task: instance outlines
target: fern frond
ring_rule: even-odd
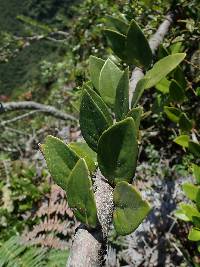
[[[20,237],[16,236],[12,237],[7,241],[1,245],[0,250],[0,267],[45,267],[46,265],[47,254],[47,250],[42,248],[32,247],[25,247],[27,246],[21,244],[20,241]]]
[[[7,266],[10,262],[15,263],[12,265],[16,266],[20,266],[21,265],[16,265],[18,260],[17,259],[18,256],[25,251],[26,247],[24,245],[20,245],[19,242],[19,237],[15,236],[13,237],[12,237],[1,246],[0,251],[0,267]]]
[[[64,251],[52,249],[52,250],[49,251],[48,256],[48,262],[47,266],[50,267],[65,267],[66,265],[67,260],[69,255],[69,251]]]

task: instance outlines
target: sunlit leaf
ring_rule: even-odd
[[[115,102],[116,90],[119,82],[123,74],[123,70],[122,72],[110,59],[107,59],[102,69],[100,74],[99,85],[99,91],[102,98],[105,102],[107,104],[112,107],[113,107]]]
[[[181,135],[177,137],[173,140],[176,144],[177,144],[183,147],[188,147],[189,141],[190,139],[188,135]]]
[[[169,119],[174,122],[177,123],[178,123],[181,115],[181,111],[178,109],[173,107],[169,107],[165,106],[164,109],[164,111]]]
[[[159,82],[165,77],[182,62],[186,55],[185,53],[176,53],[178,54],[173,54],[163,58],[155,63],[152,69],[149,70],[144,77],[144,78],[148,79],[148,81],[145,86],[145,90],[154,86]]]
[[[91,80],[94,86],[98,91],[99,89],[99,82],[100,72],[102,68],[105,63],[105,61],[101,59],[94,56],[90,56],[89,61],[89,71]]]
[[[95,152],[85,143],[81,142],[71,142],[68,146],[74,151],[75,151],[77,155],[81,158],[84,158],[87,164],[89,170],[92,172],[96,169],[97,156]]]
[[[192,228],[189,233],[188,238],[189,240],[194,241],[200,241],[200,229],[196,228]]]
[[[116,90],[115,109],[116,120],[118,121],[124,118],[126,118],[125,117],[129,110],[129,72],[128,67],[124,72],[119,82]]]
[[[71,172],[70,177],[69,175],[68,189],[67,196],[69,205],[73,210],[77,219],[89,226],[91,227],[95,227],[97,222],[97,211],[92,187],[92,183],[87,166],[87,165],[84,159],[80,159],[75,166]]]
[[[72,170],[79,159],[79,156],[61,140],[55,137],[49,135],[45,140],[45,144],[43,144],[41,148],[46,160],[47,166],[54,180],[63,190],[67,191],[68,183],[68,178],[71,171]]]
[[[131,185],[126,182],[121,182],[116,185],[116,186],[114,190],[114,200],[115,208],[113,216],[113,221],[116,232],[120,235],[126,235],[131,233],[137,229],[137,228],[142,222],[148,214],[150,211],[150,207],[148,203],[142,199],[140,194],[135,187]]]

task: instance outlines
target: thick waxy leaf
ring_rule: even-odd
[[[182,113],[179,120],[179,125],[181,129],[182,130],[187,132],[191,130],[193,126],[191,121],[189,119],[185,113]]]
[[[194,241],[200,241],[200,229],[196,228],[192,228],[189,233],[188,238],[189,240]]]
[[[67,187],[68,183],[69,175],[71,171],[72,170],[79,159],[79,156],[63,142],[59,139],[55,137],[51,136],[47,136],[46,140],[44,145],[42,145],[42,151],[44,154],[47,165],[48,168],[54,180],[63,190],[67,191]]]
[[[98,142],[99,139],[104,130],[106,130],[112,123],[112,118],[105,104],[102,100],[100,96],[93,91],[88,89],[88,91],[84,90],[80,109],[80,125],[82,134],[84,138],[87,143],[92,149],[96,151]]]
[[[128,67],[124,72],[119,82],[116,90],[115,109],[116,120],[118,121],[124,118],[126,118],[125,117],[129,110],[129,72]]]
[[[107,37],[113,51],[117,56],[123,60],[126,60],[125,47],[126,36],[118,32],[111,30],[104,30],[105,33]]]
[[[165,76],[160,82],[155,85],[155,87],[156,89],[164,94],[170,93],[169,92],[169,90],[171,83]]]
[[[153,68],[148,71],[144,77],[144,78],[148,79],[148,81],[145,86],[145,90],[154,86],[173,70],[175,68],[176,68],[185,57],[187,55],[184,53],[178,53],[176,54],[170,55],[164,58],[163,58],[154,64]]]
[[[185,194],[190,200],[195,201],[196,201],[198,192],[199,192],[199,190],[198,186],[194,185],[190,183],[184,183],[182,187]]]
[[[107,104],[112,107],[114,106],[115,101],[116,91],[119,81],[121,78],[123,74],[123,70],[122,72],[110,59],[107,59],[102,69],[100,74],[99,85],[99,91],[102,98],[105,102]]]
[[[177,123],[178,123],[181,115],[181,111],[178,109],[173,107],[169,107],[165,106],[164,109],[164,111],[169,119],[174,122]]]
[[[86,163],[84,159],[80,159],[75,166],[72,171],[69,177],[68,187],[68,191],[67,193],[69,206],[74,210],[75,215],[77,219],[91,227],[95,227],[97,222],[97,211],[92,187],[92,183]]]
[[[183,88],[174,80],[172,80],[172,81],[169,88],[170,97],[172,101],[178,102],[178,103],[183,101],[185,96],[185,93]]]
[[[134,119],[136,130],[137,131],[139,130],[139,126],[140,124],[141,118],[143,111],[144,110],[140,107],[135,108],[131,109],[127,115],[127,117],[132,117]]]
[[[183,147],[188,147],[189,141],[190,139],[188,135],[181,135],[179,136],[173,140],[175,143]]]
[[[136,89],[135,87],[135,91],[133,95],[131,106],[133,108],[135,108],[137,105],[146,87],[147,82],[148,84],[148,79],[142,78],[137,84]]]
[[[89,61],[89,71],[91,80],[94,86],[98,91],[99,89],[99,82],[100,72],[102,68],[105,63],[105,61],[101,59],[94,56],[90,56]]]
[[[104,132],[101,137],[98,144],[98,151],[97,155],[98,161],[99,166],[102,173],[108,179],[111,184],[115,184],[120,181],[124,180],[130,182],[134,175],[136,167],[137,157],[138,152],[137,141],[137,133],[134,121],[131,117],[117,123]]]
[[[192,168],[193,174],[195,178],[197,183],[200,184],[200,166],[196,165],[197,164],[192,164]]]
[[[111,16],[107,16],[107,20],[109,25],[107,26],[110,26],[114,28],[114,29],[122,34],[126,35],[128,30],[129,26],[124,20],[117,18],[115,18]]]
[[[188,149],[189,147],[190,152],[192,152],[195,156],[199,158],[200,156],[200,144],[192,141],[190,141],[189,144]]]
[[[170,55],[164,58],[163,58],[154,64],[153,68],[149,70],[146,74],[143,79],[140,80],[137,84],[135,92],[133,96],[132,103],[132,107],[135,107],[139,101],[145,89],[148,89],[156,85],[170,73],[173,69],[177,67],[180,62],[185,58],[186,54],[184,53],[180,53],[176,54]],[[165,88],[164,90],[169,90]]]
[[[97,157],[96,153],[91,149],[90,148],[86,143],[80,142],[73,142],[68,145],[72,150],[76,152],[76,153],[80,158],[84,158],[87,164],[88,168],[91,172],[95,171],[96,167]]]
[[[116,185],[116,186],[114,190],[114,200],[115,208],[113,216],[114,227],[119,235],[126,235],[132,233],[142,222],[148,214],[150,211],[150,207],[147,201],[142,200],[140,193],[137,191],[135,187],[131,185],[126,182],[121,182]]]
[[[127,35],[126,46],[127,62],[135,65],[142,68],[146,68],[147,69],[150,65],[152,61],[152,53],[147,40],[142,31],[138,25],[134,20],[132,20],[129,27]]]
[[[107,106],[98,94],[89,88],[86,89],[87,92],[93,100],[98,107],[102,112],[106,118],[109,124],[112,124],[113,122],[113,120],[110,112],[109,111]]]

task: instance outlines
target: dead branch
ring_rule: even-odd
[[[21,101],[19,102],[11,102],[1,103],[2,106],[0,110],[0,114],[2,114],[6,112],[16,111],[25,110],[35,110],[39,112],[42,112],[46,114],[62,120],[67,120],[78,121],[76,120],[78,119],[73,116],[59,110],[52,106],[38,103],[37,102],[29,101]]]

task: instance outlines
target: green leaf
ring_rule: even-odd
[[[116,120],[118,121],[124,118],[126,118],[125,117],[129,110],[129,69],[127,68],[123,73],[123,74],[119,82],[116,90],[115,109]]]
[[[80,142],[73,142],[68,145],[72,150],[76,152],[76,153],[80,158],[84,158],[87,164],[88,168],[91,172],[95,171],[96,167],[97,157],[96,153],[91,149],[90,148],[86,143]]]
[[[190,183],[184,183],[182,186],[182,188],[185,194],[190,200],[195,201],[196,201],[197,195],[199,190],[198,186],[196,186]]]
[[[169,48],[172,54],[182,52],[183,50],[182,42],[178,41],[180,42],[177,42],[171,45],[170,48]]]
[[[181,129],[182,130],[187,132],[191,130],[193,126],[192,122],[191,122],[185,113],[181,113],[181,115],[179,119],[179,125]]]
[[[169,90],[171,82],[165,77],[164,78],[160,80],[160,82],[155,85],[155,88],[162,93],[165,94],[169,93]]]
[[[199,96],[200,96],[200,87],[197,87],[196,91],[196,95]]]
[[[87,92],[85,89],[83,92],[82,100],[80,110],[80,125],[82,134],[85,140],[90,147],[91,148],[96,152],[97,148],[98,141],[104,130],[105,131],[112,123],[112,118],[105,104],[97,93],[93,91],[88,89]]]
[[[178,66],[185,57],[187,55],[184,53],[178,53],[176,54],[170,55],[166,57],[163,58],[154,64],[153,68],[148,71],[144,77],[144,78],[148,79],[148,81],[145,86],[145,90],[154,86],[170,73],[170,72]]]
[[[190,139],[188,135],[181,135],[177,137],[173,140],[176,144],[177,144],[183,147],[188,147],[189,141]]]
[[[124,20],[117,18],[115,18],[111,16],[107,16],[107,20],[109,25],[115,29],[117,31],[124,35],[126,35],[128,30],[129,26]]]
[[[196,196],[196,200],[195,198],[196,205],[199,211],[200,211],[200,189],[198,186],[198,190]]]
[[[125,61],[126,60],[125,47],[126,36],[118,32],[111,30],[106,29],[104,31],[114,53],[121,59]]]
[[[185,96],[185,93],[183,88],[174,80],[172,80],[170,85],[169,90],[171,100],[179,103],[183,101]]]
[[[46,137],[45,142],[46,143],[41,146],[42,151],[44,154],[47,165],[48,168],[54,180],[63,190],[67,191],[69,176],[70,173],[79,159],[79,156],[62,141],[59,139],[50,135]]]
[[[142,31],[138,25],[134,20],[132,20],[129,27],[127,35],[126,45],[126,49],[127,61],[129,64],[133,64],[139,67],[147,69],[150,65],[152,61],[152,52],[150,48],[147,40]]]
[[[189,240],[194,241],[200,241],[200,229],[196,228],[192,228],[189,233],[188,238]]]
[[[191,151],[194,155],[195,156],[199,158],[200,156],[200,144],[192,141],[190,141],[189,144],[188,149],[189,147],[190,153]]]
[[[135,91],[133,95],[131,106],[133,108],[135,108],[137,105],[146,87],[147,82],[148,84],[148,79],[141,78],[143,79],[139,80],[136,86]]]
[[[193,174],[195,178],[197,183],[200,184],[200,166],[196,165],[197,164],[192,164],[192,168]]]
[[[189,219],[191,222],[194,216],[196,217],[200,217],[200,214],[196,207],[195,207],[192,205],[182,203],[181,205],[180,203],[180,208]]]
[[[177,209],[174,213],[174,214],[178,219],[188,222],[190,221],[190,219],[185,213],[182,209]]]
[[[107,59],[102,69],[100,74],[99,85],[99,91],[102,98],[105,102],[107,104],[112,107],[114,106],[115,101],[116,91],[119,81],[121,78],[123,74],[123,72],[109,59]]]
[[[181,115],[181,111],[179,109],[172,107],[165,106],[164,109],[164,111],[169,119],[174,122],[177,123],[179,122],[179,119]]]
[[[86,163],[84,159],[80,159],[75,166],[72,171],[69,177],[68,187],[68,191],[67,193],[69,206],[72,208],[78,220],[87,225],[91,227],[96,227],[97,221],[97,211],[92,187],[92,183]]]
[[[117,184],[114,190],[114,196],[113,194],[114,200],[115,208],[113,216],[114,228],[115,226],[116,232],[120,235],[126,235],[131,233],[137,229],[137,228],[142,222],[148,214],[150,211],[150,207],[147,201],[142,200],[140,193],[137,191],[135,187],[123,181]]]
[[[126,117],[132,117],[134,119],[136,130],[137,131],[139,130],[139,126],[140,124],[141,118],[143,111],[142,107],[136,107],[138,108],[134,108],[129,111]]]
[[[89,71],[91,80],[94,86],[98,91],[99,89],[99,82],[100,72],[102,68],[105,63],[105,61],[101,59],[94,56],[90,56],[89,59]]]
[[[129,182],[131,181],[134,175],[136,167],[137,157],[138,152],[137,141],[137,133],[134,121],[130,116],[122,121],[116,123],[103,133],[99,141],[98,146],[98,150],[97,157],[99,166],[102,173],[108,180],[112,184],[116,184],[117,182],[125,180]]]
[[[196,227],[200,228],[200,218],[198,217],[193,216],[192,219],[192,221]]]

